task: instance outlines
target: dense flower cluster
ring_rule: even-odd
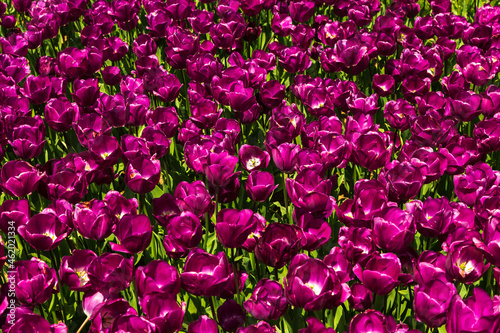
[[[12,0],[0,3],[0,263],[3,267],[0,294],[0,326],[5,333],[124,332],[170,333],[255,332],[347,332],[414,333],[439,329],[449,333],[500,332],[500,6],[445,0],[358,0]]]

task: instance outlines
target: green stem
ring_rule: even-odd
[[[286,213],[288,220],[289,223],[292,224],[292,219],[290,215],[290,211],[288,201],[288,197],[286,187],[286,180],[287,176],[286,173],[281,174],[283,175],[282,180],[283,178],[283,188],[284,204],[286,209]]]

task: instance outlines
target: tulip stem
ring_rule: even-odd
[[[290,212],[289,208],[287,192],[286,187],[286,177],[287,179],[286,173],[283,173],[283,189],[284,203],[286,210],[286,214],[290,224],[292,224],[292,220],[290,216]]]
[[[90,315],[89,317],[87,317],[85,321],[82,324],[76,333],[80,333],[83,329],[90,319]]]
[[[236,295],[236,299],[237,303],[241,305],[240,300],[240,289],[238,276],[238,272],[236,268],[236,257],[235,248],[231,248],[231,252],[232,264],[234,279]]]
[[[205,249],[208,250],[208,245],[209,223],[209,218],[208,213],[209,212],[205,213]]]
[[[211,310],[213,319],[216,321],[217,321],[217,318],[214,305],[213,301],[212,296],[208,296],[208,298],[207,296]]]

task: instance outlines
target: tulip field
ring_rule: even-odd
[[[500,1],[462,0],[0,0],[0,332],[9,333],[257,333],[499,333],[500,323]]]

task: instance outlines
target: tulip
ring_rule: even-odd
[[[52,129],[58,132],[63,132],[67,131],[71,128],[79,113],[79,109],[77,105],[68,101],[64,96],[59,98],[54,98],[49,100],[45,106],[44,118],[47,122],[48,126]]]
[[[251,210],[247,209],[240,211],[233,209],[223,209],[218,214],[216,218],[217,222],[215,225],[215,229],[217,236],[217,238],[222,245],[227,248],[234,248],[241,247],[248,237],[256,227],[258,220],[254,213]]]
[[[302,307],[307,311],[319,311],[325,308],[335,307],[344,302],[349,295],[344,290],[335,272],[320,260],[311,258],[304,254],[298,254],[293,259],[290,264],[286,278],[284,281],[285,293],[287,299],[293,306]]]
[[[385,74],[379,75],[380,74],[375,74],[373,78],[373,82],[372,85],[375,93],[382,97],[386,97],[391,95],[394,91],[395,87],[395,81],[393,77],[389,75]]]
[[[337,276],[342,283],[348,282],[351,278],[350,276],[352,269],[352,265],[345,256],[343,250],[339,247],[333,247],[328,255],[326,255],[323,261],[327,266],[334,270],[337,274]]]
[[[202,238],[203,234],[202,227],[199,218],[191,212],[187,211],[182,213],[178,216],[172,217],[166,227],[166,234],[164,241],[164,245],[167,255],[176,259],[186,256],[191,248],[197,247]]]
[[[119,68],[115,66],[105,66],[101,71],[101,75],[103,80],[105,84],[112,86],[115,86],[119,84],[122,78],[121,73]]]
[[[170,219],[181,214],[181,212],[178,206],[174,197],[170,193],[165,193],[161,197],[152,199],[153,211],[153,215],[159,224],[165,227],[169,224]]]
[[[455,286],[451,283],[438,279],[434,279],[423,285],[419,285],[415,286],[415,290],[414,307],[417,320],[422,322],[429,327],[440,327],[446,323],[448,309],[453,298],[457,293]]]
[[[484,264],[484,255],[475,245],[467,241],[457,241],[452,244],[448,251],[448,252],[445,264],[446,271],[449,277],[462,283],[471,284],[479,280],[489,267],[491,264]]]
[[[174,295],[163,293],[153,293],[145,296],[141,302],[141,307],[143,310],[145,315],[158,329],[158,331],[171,333],[179,331],[181,328],[186,308],[186,303],[182,302],[180,307]]]
[[[239,157],[242,165],[244,169],[250,172],[255,170],[259,170],[263,168],[267,168],[270,160],[269,154],[258,147],[245,144],[240,147],[239,152]]]
[[[52,85],[49,77],[43,76],[36,76],[31,75],[26,78],[24,85],[24,89],[23,91],[25,96],[29,99],[31,103],[38,105],[46,102],[49,100],[52,90]]]
[[[146,333],[155,333],[159,331],[159,329],[157,325],[143,317],[133,314],[120,314],[113,322],[109,332],[129,332],[135,330]]]
[[[205,315],[201,315],[198,319],[190,323],[188,327],[188,333],[218,333],[218,325],[216,321],[212,319]]]
[[[303,242],[303,236],[299,227],[286,224],[273,223],[266,226],[259,239],[256,246],[255,251],[256,258],[267,265],[279,269],[292,260],[297,253]]]
[[[385,213],[380,217],[375,217],[373,220],[373,238],[375,243],[378,247],[390,252],[395,252],[397,253],[402,251],[409,247],[414,238],[416,231],[416,225],[413,216],[409,213],[397,207],[391,207],[386,209]]]
[[[437,237],[446,235],[452,226],[451,224],[452,212],[447,197],[442,197],[437,199],[429,198],[423,203],[417,200],[412,201],[411,203],[407,204],[408,211],[414,215],[417,225],[417,229],[424,237]]]
[[[400,162],[394,161],[385,167],[388,170],[385,176],[386,177],[389,189],[389,199],[396,202],[405,202],[417,195],[423,185],[424,179],[419,169],[407,162]]]
[[[70,47],[58,53],[57,60],[58,67],[65,76],[72,78],[76,78],[84,76],[90,76],[102,67],[103,58],[102,57],[102,53],[93,47],[87,48],[82,50],[72,47]]]
[[[23,303],[27,303],[33,305],[42,304],[51,298],[57,283],[56,274],[55,270],[43,261],[35,257],[30,260],[21,260],[14,263],[15,270],[16,292],[16,296],[17,300]]]
[[[26,224],[30,221],[31,213],[29,203],[27,199],[21,199],[19,200],[5,200],[0,207],[0,230],[7,234],[10,226],[17,229],[21,226]]]
[[[304,329],[300,329],[299,328],[298,333],[335,333],[334,329],[332,328],[326,328],[324,324],[318,319],[314,317],[310,317],[306,319],[307,324],[308,322],[308,327]]]
[[[366,311],[372,307],[373,297],[373,293],[367,288],[362,284],[356,283],[351,286],[351,294],[348,300],[350,305],[357,311],[360,312]]]
[[[183,289],[196,296],[207,296],[205,297],[216,296],[226,298],[234,294],[236,290],[234,274],[223,251],[215,255],[210,254],[199,248],[194,248],[189,254],[186,260],[183,271],[181,274],[181,284]],[[243,285],[240,280],[239,287]]]
[[[138,156],[127,165],[125,176],[125,182],[132,191],[139,194],[144,194],[152,191],[159,182],[161,175],[161,170],[160,161],[154,158],[150,159],[149,157],[142,156]]]
[[[62,283],[66,284],[71,290],[78,291],[87,291],[91,289],[90,279],[88,277],[88,268],[93,259],[97,258],[97,256],[92,250],[73,250],[72,255],[62,257],[59,273]]]
[[[94,290],[101,291],[111,294],[117,294],[121,291],[127,289],[132,280],[133,268],[133,258],[127,259],[116,253],[106,253],[96,258],[89,264],[88,271],[88,277]]]
[[[167,262],[159,260],[153,260],[145,266],[136,267],[135,275],[135,282],[139,298],[142,298],[147,295],[158,293],[165,293],[171,295],[177,295],[180,291],[181,283],[180,276],[176,268],[168,264]]]
[[[9,142],[16,156],[25,159],[32,159],[38,157],[42,151],[46,140],[44,140],[45,134],[45,128],[37,115],[35,118],[18,118],[11,132],[8,133]]]
[[[51,325],[46,319],[39,315],[32,312],[30,314],[29,312],[23,313],[25,311],[16,309],[15,315],[16,321],[8,328],[8,332],[13,333],[23,333],[40,332],[63,333],[68,331],[68,329],[64,323],[53,324]],[[6,331],[4,325],[4,331]]]
[[[296,73],[303,72],[310,67],[312,63],[308,55],[302,50],[299,47],[293,46],[292,47],[286,48],[279,52],[278,59],[279,57],[279,63],[287,72],[292,73]]]
[[[262,202],[266,201],[270,197],[272,193],[279,185],[274,185],[274,180],[273,175],[269,173],[264,171],[252,171],[249,176],[247,180],[245,185],[247,194],[253,201]]]
[[[148,217],[143,214],[138,215],[126,214],[117,224],[114,233],[120,243],[120,245],[110,242],[112,250],[127,253],[139,253],[146,249],[150,244],[152,236],[152,228]]]
[[[398,257],[392,253],[386,253],[380,254],[374,253],[369,258],[364,269],[358,264],[353,269],[353,271],[356,275],[368,289],[380,295],[387,295],[393,289],[401,283],[398,280],[401,270],[401,263]]]
[[[392,329],[390,332],[388,325],[389,324],[387,318],[383,314],[376,310],[370,309],[362,313],[356,315],[351,321],[349,325],[349,332],[362,332],[385,333],[392,332]]]
[[[301,228],[306,241],[304,246],[303,244],[303,249],[309,251],[313,251],[318,249],[324,245],[329,241],[331,233],[331,228],[329,224],[325,220],[321,219],[316,219],[311,213],[303,214],[297,222],[297,225]]]
[[[40,172],[28,163],[24,161],[17,160],[15,161],[9,161],[3,165],[0,171],[0,188],[8,194],[12,196],[20,198],[30,194],[37,189],[41,181],[46,177],[45,173]]]
[[[211,153],[208,155],[207,164],[203,166],[203,171],[207,178],[208,183],[215,187],[221,187],[228,185],[234,175],[238,175],[239,173],[234,173],[234,169],[238,161],[237,157],[230,155],[226,152],[219,153]]]
[[[99,88],[98,81],[95,77],[94,79],[78,80],[74,81],[73,89],[74,93],[72,95],[73,99],[79,106],[84,107],[89,107],[93,105],[97,100],[99,96]]]
[[[104,201],[94,199],[88,202],[79,203],[75,206],[74,217],[74,225],[76,229],[83,237],[98,240],[106,239],[111,234],[115,221],[109,208]]]
[[[33,216],[27,224],[19,226],[18,231],[19,233],[34,249],[39,250],[48,251],[52,250],[58,246],[60,242],[66,238],[72,230],[67,224],[63,222],[54,214],[48,212],[46,213],[42,212]]]
[[[271,109],[279,106],[286,97],[285,86],[281,84],[276,80],[270,80],[261,85],[260,90],[260,98],[262,102],[266,107]]]
[[[255,287],[250,298],[243,303],[244,308],[255,318],[261,320],[276,320],[283,315],[286,311],[288,303],[285,297],[283,287],[277,282],[266,278],[259,281]]]
[[[242,327],[245,321],[245,312],[237,302],[231,299],[227,299],[217,310],[217,316],[220,326],[225,330],[229,332],[235,332],[240,327]]]
[[[243,328],[241,327],[235,332],[240,333],[276,333],[277,331],[275,326],[271,327],[267,322],[261,321],[260,322],[254,325],[250,325],[250,326]]]
[[[114,299],[107,299],[103,300],[101,299],[99,304],[93,309],[92,313],[87,315],[93,317],[91,323],[90,331],[88,332],[95,333],[101,332],[104,333],[114,332],[112,330],[113,324],[116,319],[121,316],[130,315],[137,315],[136,311],[125,299],[121,298],[116,298]],[[86,301],[84,296],[84,305]]]
[[[284,143],[280,145],[271,149],[271,154],[274,162],[276,166],[281,172],[288,173],[292,173],[297,166],[298,158],[298,153],[301,151],[300,146],[290,143]]]
[[[387,102],[384,110],[384,114],[385,118],[391,127],[403,131],[409,128],[413,117],[417,116],[416,115],[415,109],[410,103],[403,99],[399,99],[394,101],[392,100]]]
[[[498,305],[498,300],[496,297],[493,301],[487,292],[482,289],[475,287],[471,296],[464,300],[457,294],[453,296],[447,315],[446,330],[448,332],[496,332],[500,327],[500,318],[497,311],[495,310]]]
[[[353,227],[341,227],[339,233],[339,245],[342,249],[346,258],[352,263],[362,263],[369,259],[369,254],[372,252],[374,245],[372,238],[372,229]]]
[[[389,162],[391,153],[391,145],[388,141],[388,135],[378,132],[369,132],[359,135],[353,142],[351,160],[356,164],[366,168],[371,171],[378,169],[384,166]]]

